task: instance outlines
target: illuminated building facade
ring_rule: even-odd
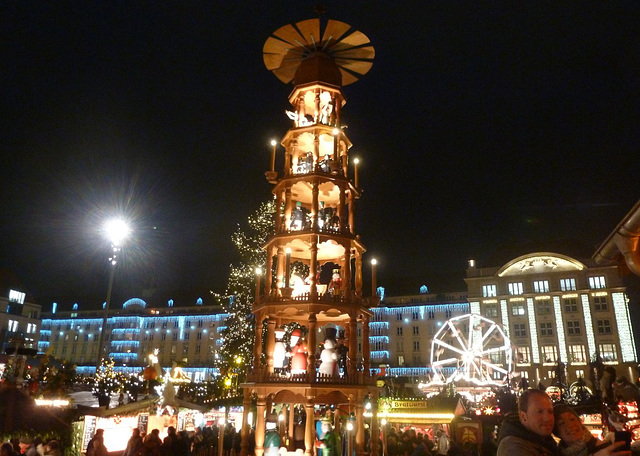
[[[4,354],[7,348],[11,347],[36,349],[40,324],[40,318],[41,306],[26,300],[26,293],[15,289],[6,289],[2,296],[0,296],[0,354]]]
[[[425,367],[429,364],[432,339],[446,321],[453,317],[468,314],[470,309],[466,292],[455,292],[443,294],[425,293],[420,294],[394,297],[386,297],[379,307],[372,308],[373,316],[369,325],[370,329],[370,343],[372,367],[376,367],[381,364],[388,365],[392,372],[402,372],[398,375],[420,376],[424,377],[427,373]]]
[[[559,361],[566,366],[567,382],[571,383],[582,377],[589,382],[589,363],[599,356],[604,364],[613,366],[620,375],[635,379],[634,367],[637,363],[637,356],[625,290],[615,266],[598,266],[592,261],[582,262],[567,256],[554,253],[540,252],[521,256],[500,267],[477,268],[473,259],[469,263],[466,279],[470,311],[499,322],[514,346],[514,376],[527,378],[530,384],[541,382],[547,386],[553,383]]]
[[[148,307],[144,301],[136,297],[125,302],[121,309],[110,309],[105,335],[109,356],[113,358],[118,366],[144,366],[148,364],[147,356],[156,351],[160,365],[170,367],[174,361],[188,367],[193,366],[203,367],[212,366],[221,342],[220,334],[224,329],[224,323],[228,314],[220,312],[220,308],[200,305],[184,307],[174,307],[171,300],[166,307]],[[99,333],[102,329],[103,319],[103,310],[80,311],[75,304],[72,310],[43,314],[38,351],[42,353],[48,352],[59,359],[66,360],[78,365],[96,365],[97,359]],[[202,379],[202,375],[197,375],[198,379]]]

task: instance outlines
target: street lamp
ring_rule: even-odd
[[[376,281],[376,269],[377,261],[375,258],[371,260],[371,267],[372,281],[371,288],[372,286],[371,294],[372,298],[376,298],[376,289],[377,285]]]
[[[111,245],[111,254],[109,261],[111,265],[106,299],[104,309],[102,329],[100,332],[98,344],[97,368],[99,368],[104,354],[104,342],[112,290],[115,270],[122,243],[129,237],[131,230],[127,223],[121,219],[111,219],[104,224],[104,232]]]

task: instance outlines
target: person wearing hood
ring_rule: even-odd
[[[562,456],[588,456],[592,454],[599,456],[607,456],[611,455],[620,456],[629,456],[632,452],[619,449],[626,442],[615,442],[613,443],[596,439],[583,424],[576,412],[570,407],[564,404],[558,404],[554,406],[554,414],[555,424],[553,433],[557,437],[561,439],[559,447]]]
[[[522,393],[518,403],[518,414],[508,415],[503,422],[499,432],[497,456],[555,456],[560,453],[552,434],[554,427],[554,416],[553,405],[550,398],[545,392],[535,389],[529,389]]]

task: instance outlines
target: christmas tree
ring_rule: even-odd
[[[252,362],[255,332],[254,326],[255,322],[251,310],[255,299],[256,281],[256,268],[264,269],[266,262],[266,253],[262,247],[269,236],[274,233],[275,201],[270,201],[261,204],[257,210],[247,219],[247,226],[244,230],[239,224],[231,239],[239,252],[240,262],[231,266],[225,295],[216,295],[229,314],[226,323],[226,328],[222,333],[222,345],[217,355],[216,364],[225,378],[236,374],[236,385],[244,381],[246,374],[246,366]]]

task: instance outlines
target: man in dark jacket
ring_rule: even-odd
[[[552,436],[554,425],[554,416],[553,405],[549,397],[545,392],[535,389],[528,389],[521,395],[518,405],[518,415],[508,415],[504,420],[501,426],[498,441],[498,449],[497,456],[554,456],[559,454],[556,443]]]

